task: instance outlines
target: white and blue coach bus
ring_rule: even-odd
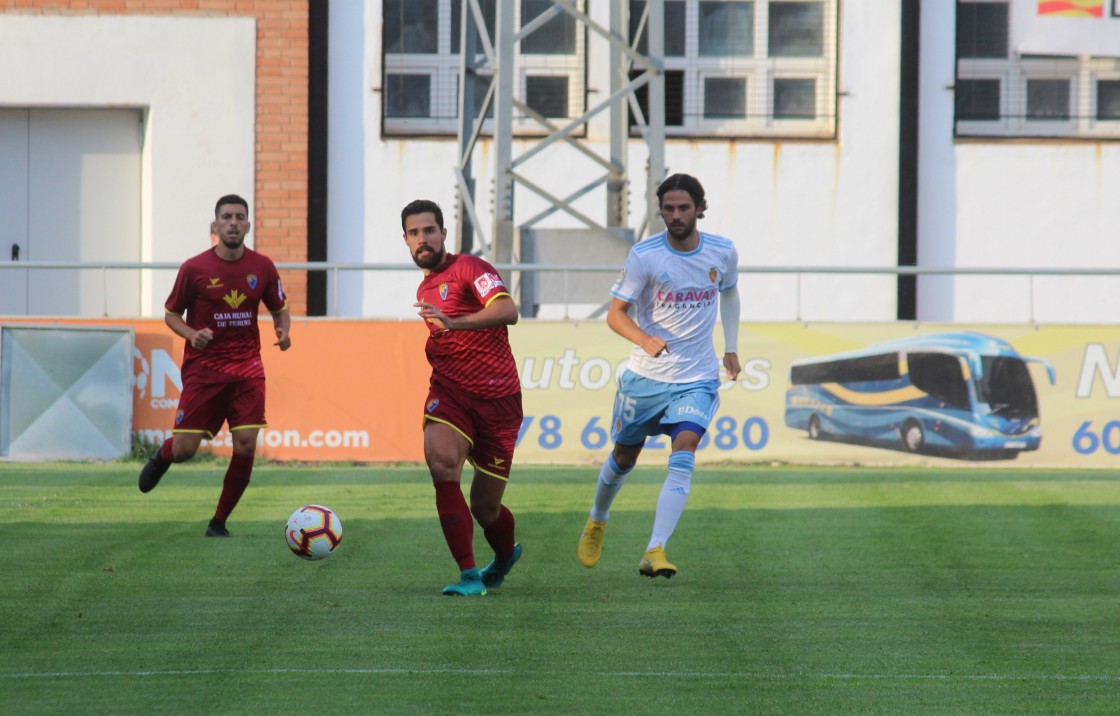
[[[802,360],[792,363],[786,400],[785,423],[792,428],[806,430],[811,439],[826,439],[968,459],[1010,458],[1022,451],[1038,450],[1042,433],[1037,396],[1027,363],[1036,362],[1045,366],[1051,385],[1056,381],[1053,365],[1043,359],[1020,356],[1008,342],[982,333],[965,331],[917,336],[875,344],[857,351]]]

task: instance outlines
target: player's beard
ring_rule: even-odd
[[[220,240],[224,247],[230,250],[236,250],[242,247],[244,242],[245,236],[244,234],[239,234],[235,237],[232,237],[227,234],[220,235]]]
[[[413,255],[414,262],[419,268],[428,270],[436,268],[443,262],[446,252],[443,248],[436,250],[429,247],[422,247],[430,249],[422,255],[419,248]]]
[[[690,222],[682,222],[678,224],[671,224],[667,225],[667,231],[672,238],[678,241],[686,241],[692,234],[696,227],[696,221],[695,219]]]

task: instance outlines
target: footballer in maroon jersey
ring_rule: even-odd
[[[259,430],[265,426],[265,380],[258,323],[259,306],[263,303],[272,315],[277,347],[286,351],[290,346],[290,316],[277,270],[271,260],[243,245],[250,227],[247,202],[237,195],[225,195],[217,201],[211,232],[219,238],[216,246],[187,260],[180,269],[165,308],[165,323],[186,341],[182,367],[183,388],[171,438],[165,441],[140,472],[139,485],[141,492],[153,490],[172,463],[187,461],[197,452],[203,438],[211,439],[227,423],[233,443],[233,453],[216,511],[206,530],[206,536],[230,536],[224,524],[249,484]]]
[[[428,320],[431,333],[426,345],[426,354],[433,371],[433,380],[454,384],[463,390],[481,397],[500,397],[520,392],[520,381],[510,346],[506,324],[474,330],[449,330],[438,321]],[[445,258],[439,266],[429,270],[417,290],[417,301],[439,309],[445,315],[451,318],[476,313],[501,297],[513,303],[501,277],[487,262],[475,256],[456,254],[444,254]]]
[[[425,199],[407,204],[401,215],[404,238],[415,263],[424,272],[415,304],[430,330],[425,352],[432,369],[429,393],[424,405],[424,451],[435,489],[437,511],[446,542],[460,569],[460,582],[445,587],[442,593],[454,596],[484,596],[488,587],[499,587],[523,551],[515,539],[513,514],[502,503],[523,414],[519,376],[509,343],[507,327],[518,322],[518,310],[501,276],[488,262],[476,257],[446,252],[446,231],[440,206]],[[496,557],[479,571],[473,553],[473,532],[476,519]],[[461,471],[468,460],[474,468],[469,508],[461,487]]]
[[[263,302],[270,312],[284,312],[285,300],[277,270],[270,259],[246,247],[236,260],[222,259],[213,248],[189,259],[183,264],[165,306],[168,315],[185,317],[185,322],[193,331],[212,328],[213,338],[199,351],[188,340],[184,349],[182,371],[184,380],[195,378],[202,382],[216,382],[265,377],[260,354],[261,343],[257,320],[259,305]]]

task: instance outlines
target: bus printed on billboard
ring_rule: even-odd
[[[828,439],[924,454],[976,460],[1012,458],[1024,451],[1038,450],[1042,435],[1038,399],[1027,363],[1044,364],[1051,384],[1056,382],[1053,366],[1044,359],[1021,356],[1008,342],[981,332],[966,331],[915,336],[874,344],[857,351],[794,361],[790,369],[790,386],[786,394],[785,424],[806,431],[812,440]]]

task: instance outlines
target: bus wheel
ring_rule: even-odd
[[[808,435],[810,439],[817,440],[822,439],[823,432],[819,417],[815,414],[810,417],[808,427]]]
[[[909,452],[915,453],[920,451],[924,443],[924,434],[920,423],[915,420],[911,419],[905,422],[900,432],[900,434],[904,448]]]

